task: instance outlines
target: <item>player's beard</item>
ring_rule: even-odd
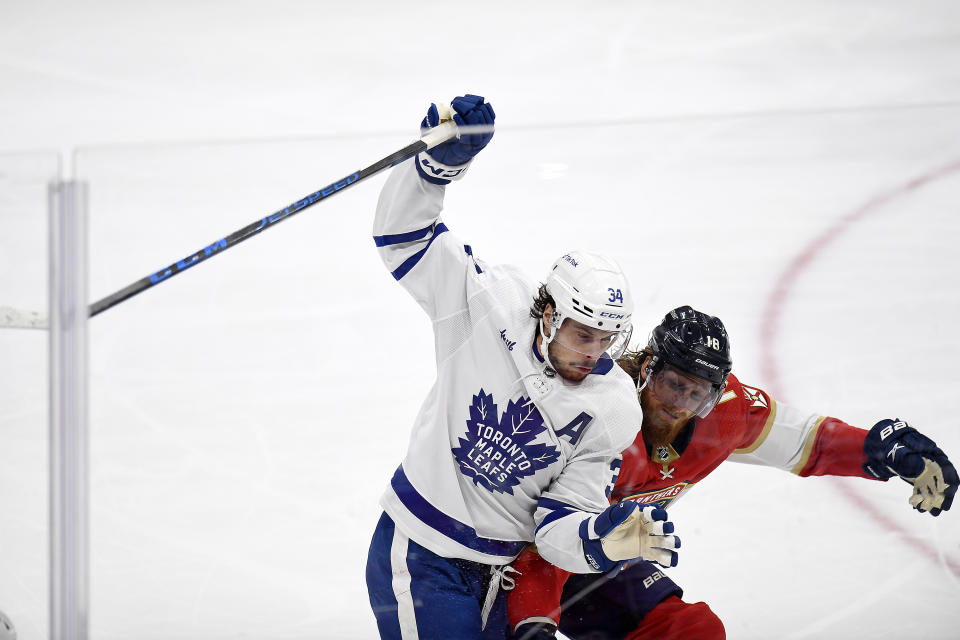
[[[560,377],[571,382],[579,382],[583,381],[596,364],[588,358],[566,347],[562,347],[564,354],[559,353],[560,349],[555,342],[551,342],[548,346],[548,352],[550,357],[550,361],[554,369]]]
[[[643,411],[642,432],[645,440],[649,445],[657,446],[669,444],[686,423],[692,415],[689,411],[677,409],[668,406],[654,397],[652,391],[645,387],[641,393],[641,406]]]

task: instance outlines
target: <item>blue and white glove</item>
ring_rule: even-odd
[[[493,130],[484,132],[466,132],[427,151],[417,154],[416,164],[420,175],[429,182],[441,185],[447,184],[452,180],[461,178],[470,162],[493,138]],[[450,106],[432,104],[421,124],[422,134],[444,121],[452,119],[458,127],[485,126],[493,127],[495,114],[491,104],[484,102],[484,97],[468,94],[454,99]]]
[[[921,512],[929,511],[934,517],[950,509],[960,481],[957,471],[944,452],[929,438],[923,435],[903,421],[886,419],[875,424],[869,431],[864,443],[864,451],[868,460],[862,465],[865,471],[878,479],[886,480],[896,475],[914,486],[914,490],[909,502],[916,509]]]
[[[649,505],[642,507],[634,501],[621,501],[596,516],[584,520],[580,526],[579,534],[583,542],[584,556],[593,568],[601,572],[606,572],[614,568],[620,561],[638,558],[655,562],[665,567],[677,566],[678,555],[675,550],[680,548],[680,539],[672,535],[675,525],[667,520],[667,514],[664,509]]]

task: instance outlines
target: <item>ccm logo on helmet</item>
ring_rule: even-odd
[[[571,264],[575,267],[579,266],[577,262],[568,254],[566,254],[561,258]]]
[[[696,363],[704,365],[710,368],[719,370],[719,366],[713,364],[705,361],[701,359],[698,358],[694,360]]]
[[[605,317],[613,319],[620,319],[624,318],[624,314],[617,314],[604,311],[604,312],[599,313],[601,317]]]

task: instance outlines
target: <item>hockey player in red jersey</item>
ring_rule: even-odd
[[[727,333],[721,321],[686,306],[671,311],[654,330],[645,349],[624,355],[618,362],[637,382],[643,413],[642,430],[632,445],[623,452],[621,471],[610,496],[611,503],[630,501],[666,507],[728,459],[778,467],[802,476],[825,475],[855,476],[885,480],[896,475],[913,484],[912,507],[935,516],[950,508],[959,483],[956,469],[934,442],[900,420],[882,420],[866,431],[834,418],[808,414],[776,402],[761,389],[744,385],[732,374]],[[629,561],[605,574],[570,574],[549,564],[530,547],[512,565],[520,574],[507,602],[512,638],[527,640],[552,638],[557,628],[572,640],[711,639],[725,638],[724,625],[705,603],[683,602],[681,589],[656,566],[644,561]]]

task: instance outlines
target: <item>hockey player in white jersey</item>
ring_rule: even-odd
[[[527,544],[534,541],[541,554],[559,567],[578,573],[605,571],[621,560],[640,557],[669,566],[676,564],[678,542],[663,510],[625,502],[611,507],[607,499],[619,473],[620,452],[632,442],[642,421],[633,381],[613,362],[629,341],[633,302],[626,279],[616,262],[594,253],[570,251],[555,262],[540,286],[510,266],[487,266],[439,220],[446,183],[462,177],[473,158],[491,139],[495,112],[482,97],[470,95],[455,98],[448,113],[432,104],[421,126],[434,127],[448,114],[458,126],[488,125],[488,131],[466,133],[394,168],[381,194],[374,223],[374,240],[389,271],[430,316],[435,332],[437,377],[415,420],[408,450],[381,499],[383,513],[371,543],[366,570],[369,596],[382,638],[504,638],[506,631],[504,588],[510,588],[510,563]]]

